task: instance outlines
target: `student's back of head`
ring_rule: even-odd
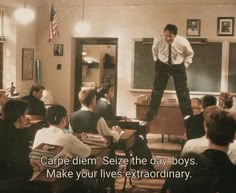
[[[218,104],[221,108],[225,109],[229,109],[232,108],[233,104],[234,100],[233,102],[233,97],[230,93],[226,92],[221,92],[219,96],[219,100]]]
[[[61,105],[54,105],[50,107],[49,107],[46,113],[46,119],[49,124],[54,125],[58,125],[62,119],[66,117],[67,113],[66,108]]]
[[[217,100],[215,96],[211,95],[205,95],[202,99],[202,109],[204,109],[208,107],[209,106],[215,106],[217,102]]]
[[[108,93],[110,89],[114,87],[114,85],[110,83],[105,83],[101,86],[102,87],[98,89],[97,94],[97,100],[98,100],[103,97],[104,98],[107,93]]]
[[[79,98],[79,102],[83,105],[87,107],[91,105],[94,99],[96,99],[96,90],[95,90],[91,88],[86,88],[82,89],[79,93],[78,98]],[[95,101],[96,103],[96,100]]]
[[[43,90],[46,88],[39,84],[34,83],[36,84],[34,84],[31,86],[29,94],[32,95],[33,95],[34,92],[40,92],[38,91]]]
[[[5,120],[12,123],[16,122],[19,118],[25,114],[27,107],[27,103],[23,101],[19,100],[8,100],[3,107],[2,112],[3,116],[3,120]]]
[[[221,146],[228,145],[234,139],[236,126],[234,117],[231,113],[217,106],[210,106],[212,107],[207,107],[204,112],[204,118],[206,129],[206,135],[209,140],[214,144],[219,145],[223,145]]]

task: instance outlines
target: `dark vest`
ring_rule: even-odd
[[[105,101],[101,99],[100,98],[97,102],[96,109],[96,113],[100,116],[101,116],[106,120],[113,120],[114,118],[114,117],[111,104],[109,104]]]
[[[79,110],[73,113],[72,114],[70,118],[70,124],[72,128],[72,130],[76,133],[86,132],[91,133],[98,133],[97,128],[97,123],[100,118],[96,113],[89,111]]]

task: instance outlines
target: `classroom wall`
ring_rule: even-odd
[[[20,93],[21,97],[29,93],[29,87],[33,84],[33,80],[22,81],[22,48],[33,48],[36,56],[36,38],[37,34],[36,30],[37,16],[33,22],[27,25],[18,24],[14,16],[14,12],[18,6],[24,7],[22,6],[25,5],[13,0],[11,1],[0,1],[0,5],[5,8],[5,18],[4,22],[5,30],[5,35],[6,39],[3,45],[3,89],[7,89],[11,84],[12,81],[16,87],[16,91]],[[34,10],[36,16],[37,14],[37,8],[33,3],[28,6]]]
[[[162,32],[164,27],[168,23],[175,23],[179,28],[179,34],[186,35],[186,19],[201,19],[201,37],[223,41],[227,46],[228,41],[235,41],[235,37],[217,37],[217,17],[236,17],[236,3],[232,0],[228,0],[227,4],[223,5],[224,1],[217,1],[211,0],[203,6],[204,1],[168,1],[168,4],[161,1],[148,0],[148,1],[104,1],[97,1],[89,0],[85,2],[85,19],[91,23],[91,31],[86,37],[118,37],[118,81],[117,104],[117,114],[135,118],[135,107],[134,103],[140,92],[129,92],[132,87],[133,59],[133,38],[152,37]],[[60,37],[55,37],[52,42],[48,43],[48,34],[49,18],[51,2],[44,0],[38,8],[38,12],[36,30],[33,30],[34,36],[28,29],[23,35],[23,29],[19,28],[22,37],[26,36],[29,37],[31,46],[36,46],[36,57],[40,59],[42,63],[42,84],[54,93],[55,101],[66,106],[69,112],[72,110],[74,93],[73,89],[74,71],[74,57],[75,49],[73,37],[82,37],[74,29],[75,24],[81,20],[82,12],[81,1],[54,1],[54,6],[56,9],[56,13],[59,20],[59,29]],[[53,44],[64,44],[64,56],[53,56]],[[27,41],[22,38],[16,52],[19,53],[20,49]],[[56,70],[56,64],[62,64],[62,70]],[[222,56],[226,59],[226,54]],[[15,57],[20,58],[19,54]],[[17,40],[20,38],[17,34]]]
[[[220,40],[234,40],[235,37],[217,37],[217,17],[222,16],[236,17],[235,9],[236,5],[162,5],[154,5],[122,6],[114,5],[105,6],[89,6],[85,8],[85,19],[91,23],[91,30],[87,37],[118,37],[118,81],[117,104],[117,114],[124,115],[131,117],[135,117],[135,105],[136,97],[141,93],[134,93],[129,91],[132,86],[133,48],[133,38],[152,37],[156,34],[162,32],[164,27],[168,23],[175,23],[179,28],[179,34],[186,35],[186,19],[201,19],[201,37]],[[39,22],[38,29],[40,32],[41,36],[38,36],[38,41],[39,57],[42,61],[43,65],[43,69],[42,76],[43,84],[55,93],[57,101],[63,103],[68,107],[69,103],[68,98],[70,98],[73,89],[68,83],[72,81],[70,78],[73,72],[70,71],[70,65],[74,65],[70,58],[71,49],[70,45],[71,41],[71,37],[82,37],[74,31],[74,26],[81,18],[81,8],[78,3],[74,2],[73,6],[65,9],[62,4],[55,5],[57,15],[60,21],[60,37],[56,37],[51,43],[47,43],[47,31],[44,29],[48,27],[47,21],[49,16],[45,14],[45,10],[49,10],[50,4],[48,8],[41,7],[39,11]],[[54,43],[62,43],[65,47],[65,52],[63,57],[52,57],[52,47]],[[58,71],[54,68],[59,61],[63,66],[61,71]],[[61,87],[64,87],[63,92],[61,92]]]

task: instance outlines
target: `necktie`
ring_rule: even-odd
[[[172,75],[172,67],[171,64],[172,66],[171,57],[171,45],[169,42],[168,47],[168,74],[171,75]]]
[[[171,44],[169,42],[168,47],[168,64],[171,65]]]

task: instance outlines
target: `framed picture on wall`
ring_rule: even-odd
[[[200,36],[200,34],[201,20],[199,19],[187,19],[187,36]]]
[[[218,17],[217,20],[217,32],[218,36],[234,36],[234,17]]]
[[[63,56],[63,44],[54,44],[54,56]]]
[[[33,79],[34,69],[34,49],[30,48],[23,48],[22,51],[22,80],[31,80]]]

